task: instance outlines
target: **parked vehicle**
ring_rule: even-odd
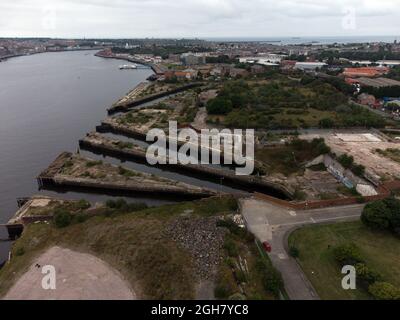
[[[263,241],[263,246],[266,252],[269,253],[272,251],[272,248],[269,242],[265,241],[264,243]]]

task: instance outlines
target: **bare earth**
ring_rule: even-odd
[[[132,300],[136,299],[135,293],[131,290],[130,286],[122,277],[119,273],[104,262],[92,255],[76,252],[68,249],[57,247],[52,247],[35,260],[29,270],[24,274],[20,278],[9,291],[4,298],[10,300],[66,300],[74,299],[85,300]],[[45,274],[42,274],[42,267],[46,265],[51,265],[55,267],[56,273],[56,290],[46,290],[42,288],[42,280]]]

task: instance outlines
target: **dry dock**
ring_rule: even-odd
[[[191,175],[215,178],[218,180],[223,179],[225,183],[229,183],[233,186],[240,186],[249,191],[256,191],[268,193],[283,199],[291,199],[291,194],[284,186],[263,180],[256,176],[242,176],[236,175],[234,171],[213,166],[197,164],[189,164],[185,165],[179,164],[169,164],[168,158],[165,165],[160,163],[159,167],[169,169],[173,171],[183,172]],[[87,150],[118,157],[125,159],[134,159],[142,162],[147,163],[146,150],[131,143],[125,143],[119,140],[110,138],[95,132],[89,133],[85,138],[79,141],[80,147]]]
[[[59,187],[63,186],[89,189],[95,191],[109,191],[128,195],[132,196],[138,193],[148,193],[162,195],[171,195],[193,198],[197,198],[208,197],[216,194],[215,191],[205,188],[198,187],[169,179],[157,177],[153,175],[139,172],[125,168],[121,166],[117,166],[83,157],[67,152],[63,152],[54,160],[52,164],[37,177],[37,180],[40,188]]]
[[[111,115],[120,112],[128,112],[132,108],[164,97],[191,89],[197,87],[201,85],[201,83],[192,83],[176,88],[154,94],[152,94],[136,100],[129,99],[124,103],[119,103],[115,104],[107,110],[108,114]]]

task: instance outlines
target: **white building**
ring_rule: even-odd
[[[255,63],[265,65],[279,65],[281,61],[287,57],[287,55],[268,53],[261,53],[257,56],[251,57],[245,57],[239,58],[239,62],[244,63]]]
[[[399,66],[400,64],[400,60],[380,60],[376,62],[377,64],[381,66],[392,67]]]
[[[321,68],[327,65],[326,63],[320,62],[296,62],[294,69],[305,70],[315,70],[319,68]]]

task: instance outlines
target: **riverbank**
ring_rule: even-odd
[[[65,52],[84,51],[97,51],[102,48],[85,48],[79,49],[77,48],[75,49],[62,50],[52,51],[36,52],[25,54],[16,54],[5,56],[1,56],[0,58],[0,62],[4,62],[14,58],[20,57],[24,57],[42,54],[51,53],[61,53]]]

